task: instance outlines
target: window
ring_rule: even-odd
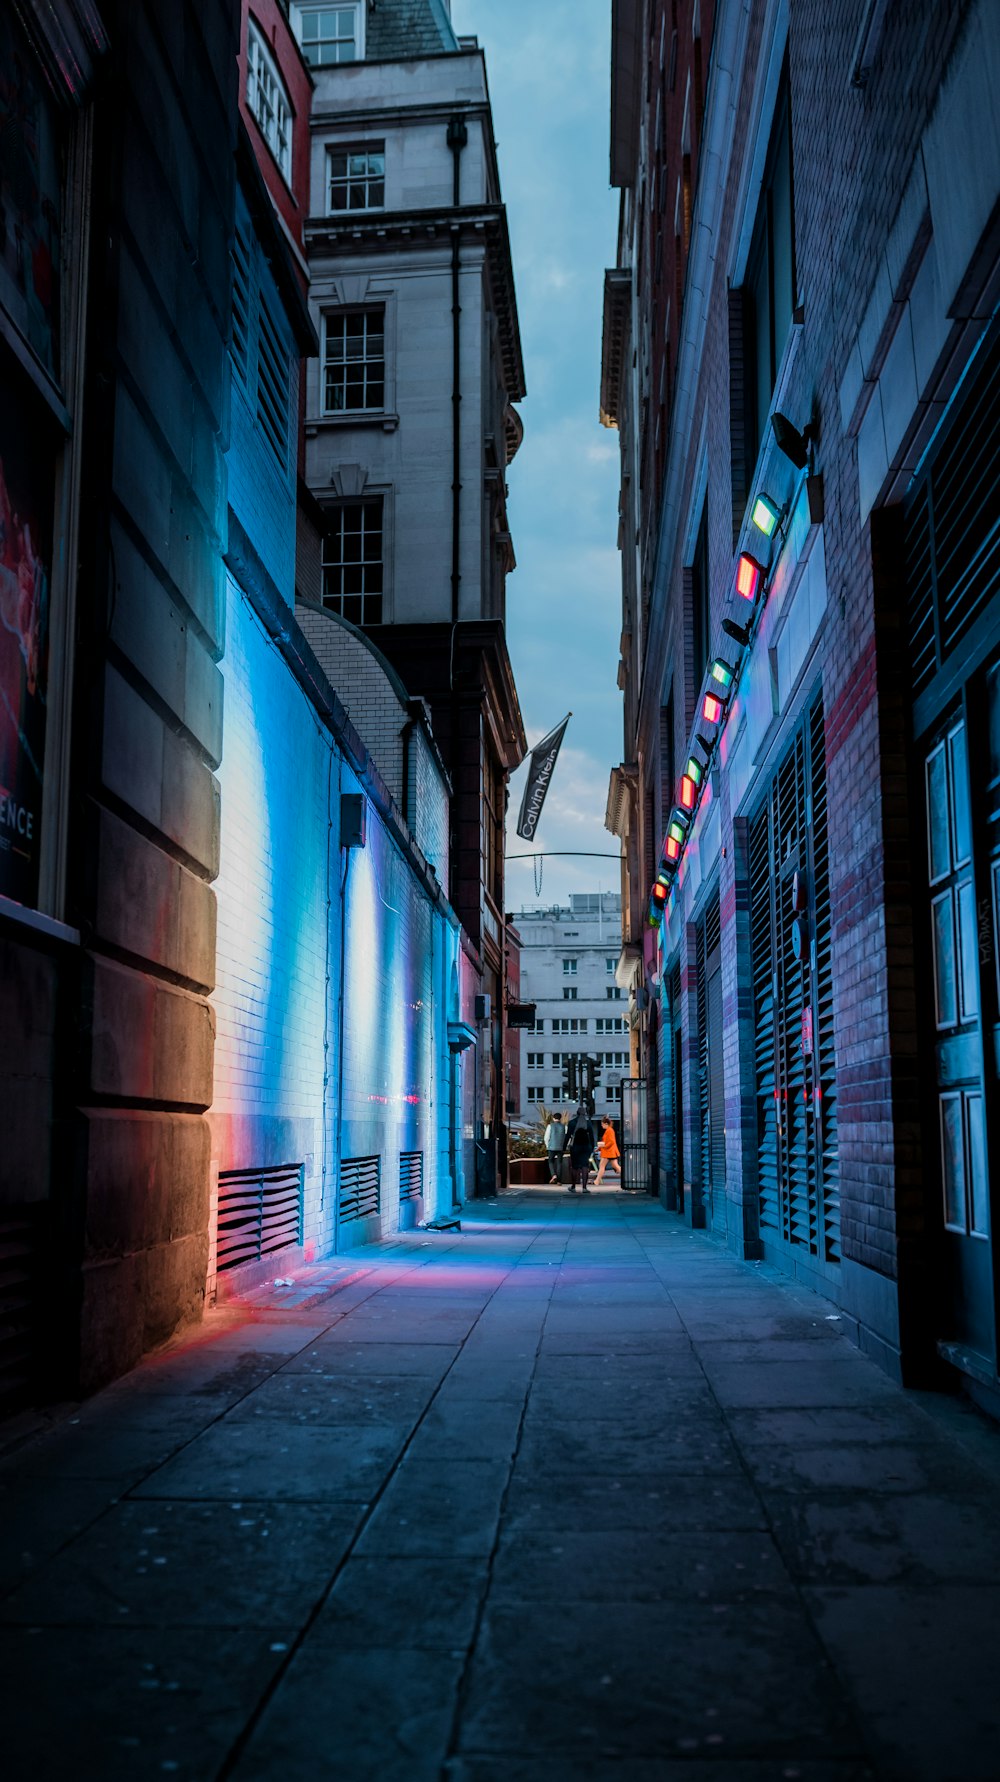
[[[609,1035],[626,1032],[626,1022],[624,1017],[597,1018],[595,1025],[596,1034]]]
[[[563,974],[577,975],[578,963],[577,959],[568,959],[564,958],[562,962]]]
[[[264,39],[251,20],[248,27],[247,74],[246,101],[276,162],[286,181],[291,181],[292,114],[289,99],[277,65]]]
[[[291,475],[290,433],[292,345],[274,281],[253,235],[245,201],[239,196],[232,256],[233,267],[230,354],[235,371],[243,385],[257,425],[282,469]]]
[[[322,543],[323,604],[358,626],[377,626],[383,622],[383,501],[378,497],[355,502],[346,502],[330,509]]]
[[[384,143],[375,145],[331,148],[328,155],[329,179],[329,212],[333,214],[341,212],[382,209],[385,202],[385,164]]]
[[[562,992],[563,1000],[577,1000],[577,986],[564,986]]]
[[[483,883],[489,895],[499,906],[502,902],[503,874],[503,827],[505,811],[505,783],[503,769],[491,754],[484,752],[482,769],[481,844]]]
[[[624,1000],[624,992],[619,986],[606,986],[606,998],[609,1000]]]
[[[326,414],[379,410],[384,407],[385,375],[385,311],[380,308],[328,313],[324,319],[324,384],[323,409]]]
[[[744,344],[747,369],[746,434],[748,465],[754,464],[766,427],[779,364],[790,329],[795,298],[793,195],[789,91],[787,69],[782,75],[757,217],[744,282]]]
[[[529,1068],[541,1068],[544,1064],[544,1053],[538,1052],[528,1052],[526,1061]]]
[[[527,1099],[529,1103],[543,1103],[546,1099],[546,1091],[544,1086],[529,1085],[527,1089]]]
[[[691,581],[691,614],[693,649],[693,668],[694,680],[691,698],[696,701],[711,650],[707,496],[702,511],[690,573]],[[674,794],[671,787],[670,798],[672,803]]]
[[[613,973],[616,967],[617,962],[617,958],[606,958],[606,972]]]
[[[606,1085],[604,1088],[605,1099],[609,1102],[616,1103],[621,1101],[621,1085]]]
[[[305,58],[314,68],[352,62],[360,58],[363,46],[360,37],[361,21],[357,4],[333,5],[300,5],[296,9],[298,36]]]
[[[587,1019],[575,1018],[554,1018],[552,1022],[552,1032],[557,1033],[567,1034],[587,1033]]]
[[[557,1052],[553,1052],[551,1059],[553,1068],[561,1068],[562,1060],[563,1055]]]

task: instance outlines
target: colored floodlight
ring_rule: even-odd
[[[666,856],[669,861],[676,862],[679,857],[682,837],[675,837],[672,833],[668,833],[665,849]]]
[[[670,824],[667,831],[668,840],[673,839],[679,844],[683,842],[686,832],[685,823],[679,818],[675,818]]]
[[[736,576],[736,594],[752,603],[756,600],[764,570],[763,565],[749,553],[743,551],[738,560]]]
[[[762,493],[755,500],[751,517],[753,523],[762,534],[770,540],[780,520],[780,510],[769,496]]]
[[[658,903],[665,901],[667,893],[667,886],[657,881],[652,888],[652,897]]]
[[[711,692],[706,692],[701,713],[706,721],[716,725],[721,719],[724,709],[724,701]]]
[[[686,774],[681,777],[679,803],[687,811],[693,810],[697,797],[697,784],[690,775]]]
[[[713,661],[710,672],[713,680],[727,693],[732,684],[735,671],[724,659],[718,658]]]
[[[704,769],[701,763],[694,757],[690,757],[687,762],[685,769],[685,775],[693,780],[696,786],[700,786],[704,773]]]

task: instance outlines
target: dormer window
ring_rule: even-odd
[[[291,181],[292,115],[289,98],[276,63],[268,45],[251,20],[248,27],[246,103],[287,183]]]
[[[358,3],[335,5],[309,4],[305,0],[294,8],[297,34],[304,57],[312,67],[322,67],[357,61],[363,57],[363,8]]]

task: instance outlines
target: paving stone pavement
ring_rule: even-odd
[[[1000,1435],[969,1407],[899,1390],[849,1343],[832,1307],[762,1266],[743,1265],[644,1198],[532,1191],[467,1208],[461,1233],[415,1233],[229,1307],[116,1385],[40,1430],[19,1426],[0,1470],[0,1631],[4,1776],[112,1781],[168,1775],[192,1782],[688,1782],[994,1782],[999,1775]]]

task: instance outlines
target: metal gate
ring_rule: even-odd
[[[643,1078],[627,1078],[622,1080],[622,1190],[650,1193],[650,1171],[648,1134],[647,1081]]]

